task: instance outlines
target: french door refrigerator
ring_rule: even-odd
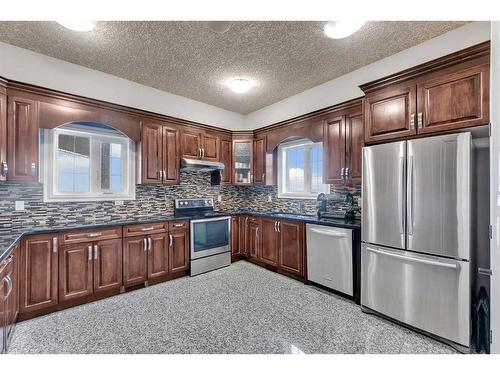
[[[371,146],[363,148],[362,215],[362,278],[361,301],[362,306],[404,323],[461,345],[468,347],[470,342],[470,270],[471,206],[471,133],[461,133]]]

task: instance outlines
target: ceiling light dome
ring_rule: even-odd
[[[71,30],[75,31],[84,32],[92,31],[94,29],[95,25],[95,21],[81,20],[77,19],[73,19],[71,20],[59,21],[55,21],[64,27]]]
[[[253,82],[247,79],[241,78],[236,78],[227,82],[227,86],[234,92],[238,94],[242,94],[248,91],[254,86]]]
[[[364,25],[365,21],[361,21],[331,21],[325,24],[324,29],[324,33],[329,37],[335,39],[341,39],[346,37],[352,34],[358,30]]]

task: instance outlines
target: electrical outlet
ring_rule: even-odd
[[[115,202],[115,206],[120,206],[124,205],[124,201],[122,200],[116,200]]]
[[[217,200],[219,203],[222,202],[222,196],[220,193],[217,197]]]
[[[15,201],[15,210],[17,211],[21,211],[25,209],[24,202],[25,201]]]
[[[268,195],[268,199],[267,200],[268,202],[272,202],[272,196],[270,195]]]

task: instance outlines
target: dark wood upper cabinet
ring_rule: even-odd
[[[278,231],[279,229],[279,240],[280,244],[279,251],[279,268],[284,271],[300,276],[304,275],[304,224],[299,222],[291,221],[280,221]]]
[[[122,271],[123,267],[122,254],[122,238],[117,239],[97,241],[93,244],[93,263],[94,293],[114,291],[119,292],[123,282]]]
[[[232,163],[233,185],[252,185],[253,162],[254,164],[253,155],[253,141],[250,139],[241,139],[233,140],[233,151]]]
[[[169,231],[169,244],[168,248],[169,254],[169,272],[175,272],[187,270],[189,266],[189,231],[185,230],[179,230],[175,231]]]
[[[147,123],[142,124],[142,182],[147,184],[156,183],[162,183],[162,176],[161,172],[163,168],[163,164],[162,162],[163,158],[162,154],[163,150],[162,127],[160,124]]]
[[[123,238],[123,285],[128,286],[144,283],[147,279],[147,263],[148,259],[147,254],[147,250],[148,246],[146,236],[139,236],[135,237]]]
[[[323,129],[324,133],[323,148],[323,178],[325,183],[334,184],[343,183],[345,166],[345,116],[332,116],[329,118],[325,119]]]
[[[280,249],[280,238],[278,230],[279,221],[275,220],[275,219],[263,217],[261,220],[261,226],[262,230],[261,237],[261,245],[260,260],[264,263],[274,266],[278,266],[278,257]]]
[[[8,171],[7,156],[7,97],[4,93],[0,92],[0,181],[6,180]]]
[[[363,116],[361,110],[359,112],[353,111],[355,112],[346,116],[345,127],[346,144],[345,163],[346,168],[345,173],[347,183],[351,185],[360,184],[362,175],[362,150],[364,143],[363,120]]]
[[[215,135],[211,134],[203,134],[202,139],[202,159],[212,161],[219,161],[219,137]]]
[[[221,173],[221,184],[230,184],[232,179],[231,180],[232,174],[231,172],[232,168],[232,139],[226,139],[222,138],[220,141],[220,160],[224,165],[224,169]]]
[[[61,302],[83,297],[93,294],[93,242],[85,242],[75,244],[62,246],[60,250],[59,263],[59,299]]]
[[[377,92],[367,94],[364,100],[364,112],[365,142],[382,141],[411,136],[416,134],[416,87],[412,85],[402,84],[398,84]]]
[[[163,126],[162,143],[163,144],[162,151],[162,162],[163,166],[162,170],[163,184],[178,184],[180,175],[179,173],[180,163],[179,153],[180,155],[179,134],[179,130],[173,127],[167,126]]]
[[[27,313],[58,305],[58,255],[57,236],[49,235],[35,235],[22,240],[20,251],[21,255],[20,270],[20,304],[19,308],[21,313]]]
[[[201,158],[201,153],[202,153],[201,149],[202,137],[200,133],[193,133],[185,131],[182,131],[181,136],[181,140],[182,158],[195,158],[197,159]]]
[[[30,99],[16,96],[10,96],[8,97],[7,146],[7,158],[9,169],[7,179],[13,181],[38,182],[38,150],[39,146],[38,139],[38,102]]]
[[[437,77],[422,77],[417,85],[418,105],[417,121],[418,125],[417,133],[425,133],[470,127],[489,123],[489,64],[484,64],[441,74]]]
[[[253,143],[253,180],[254,184],[265,184],[266,178],[265,174],[266,168],[266,138],[262,137],[254,140]]]

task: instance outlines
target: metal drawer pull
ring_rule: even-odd
[[[344,238],[347,236],[345,235],[347,234],[334,231],[318,229],[314,228],[309,228],[308,230],[311,232],[319,234],[321,234],[333,237]]]
[[[90,233],[86,235],[86,237],[91,238],[93,238],[101,236],[103,234],[100,232],[96,233]]]
[[[57,237],[53,237],[52,241],[53,249],[53,253],[57,253],[58,249],[58,239]]]
[[[410,116],[410,129],[414,129],[415,127],[415,115],[413,112]]]
[[[169,235],[169,246],[171,247],[173,244],[173,237],[170,233]]]
[[[94,260],[97,260],[99,255],[99,249],[98,245],[94,245]]]
[[[184,224],[174,224],[173,226],[177,228],[178,227],[184,227]]]
[[[423,122],[423,113],[421,112],[419,112],[417,117],[418,121],[417,119],[418,124],[418,128],[422,128]]]
[[[144,228],[141,228],[141,231],[147,231],[154,230],[154,227],[148,227]]]
[[[147,238],[148,242],[148,248],[149,252],[151,250],[152,242],[150,237]]]
[[[0,174],[4,177],[6,177],[8,174],[8,169],[9,171],[8,165],[6,161],[2,161],[1,164],[0,168],[1,168]]]
[[[345,168],[341,168],[341,179],[344,180],[345,178]]]
[[[459,265],[457,264],[447,263],[436,261],[425,259],[418,258],[395,254],[375,249],[370,247],[366,247],[366,250],[375,253],[399,259],[413,262],[418,263],[430,265],[453,269],[458,269]]]
[[[92,259],[92,245],[89,245],[88,248],[88,260],[91,261]]]
[[[8,276],[4,277],[4,282],[7,282],[8,286],[8,290],[6,294],[4,294],[4,297],[5,299],[9,297],[12,291],[13,287],[12,279],[11,279],[10,275],[6,275]]]
[[[36,176],[36,163],[32,163],[31,166],[31,174],[33,177]]]
[[[143,249],[145,253],[147,250],[147,239],[145,238],[143,238]]]

